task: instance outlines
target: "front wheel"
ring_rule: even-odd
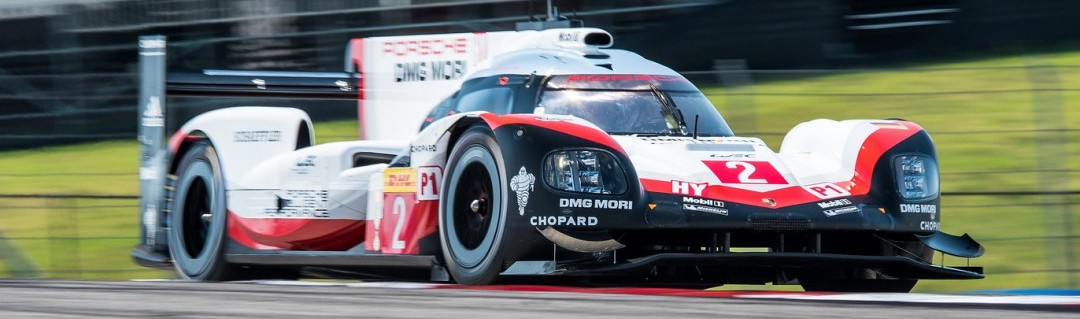
[[[491,130],[481,125],[466,131],[455,146],[448,158],[448,177],[441,196],[439,227],[443,256],[449,272],[457,283],[471,285],[494,284],[503,268],[502,246],[506,228],[506,202],[500,149],[493,138]]]
[[[178,274],[185,279],[204,281],[215,281],[232,280],[237,272],[234,265],[227,264],[224,259],[224,251],[226,220],[226,209],[224,179],[215,149],[208,140],[197,142],[184,154],[178,166],[176,179],[172,193],[171,211],[168,217],[169,250]]]

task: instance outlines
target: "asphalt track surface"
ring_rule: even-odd
[[[568,292],[542,292],[460,289],[453,287],[434,289],[414,289],[344,286],[274,285],[247,283],[199,283],[172,281],[154,282],[102,282],[35,280],[0,280],[0,318],[138,318],[157,317],[182,318],[538,318],[847,318],[1080,318],[1075,306],[940,304],[921,304],[877,302],[801,301],[761,299],[720,298]]]

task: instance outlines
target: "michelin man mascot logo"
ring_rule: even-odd
[[[524,216],[524,210],[527,205],[530,193],[533,189],[535,178],[533,174],[527,172],[523,165],[519,170],[519,174],[512,177],[510,181],[510,187],[515,193],[517,197],[519,214]]]

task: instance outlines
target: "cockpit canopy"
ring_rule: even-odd
[[[443,102],[430,113],[423,126],[443,116],[462,112],[485,111],[497,114],[526,113],[572,115],[591,122],[610,134],[669,135],[690,135],[695,132],[701,136],[733,136],[732,131],[721,115],[705,96],[685,78],[675,75],[606,75],[559,75],[547,77],[514,75],[477,78],[467,81],[458,92]],[[538,89],[534,83],[543,83]]]
[[[552,77],[541,92],[535,113],[572,115],[591,122],[610,134],[688,135],[696,131],[701,136],[733,136],[732,131],[716,109],[701,92],[683,77],[655,75],[564,75]]]

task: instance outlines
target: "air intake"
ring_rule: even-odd
[[[797,231],[808,230],[810,226],[809,220],[803,219],[789,219],[767,218],[760,218],[758,219],[751,219],[751,229],[758,231]]]
[[[586,35],[583,40],[584,44],[588,46],[609,47],[613,44],[613,40],[611,35],[607,33],[600,33],[590,33]]]

